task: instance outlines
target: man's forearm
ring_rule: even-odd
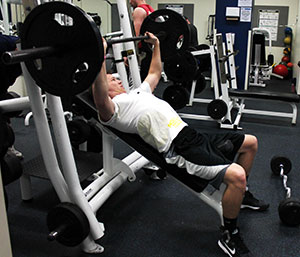
[[[149,73],[155,73],[159,76],[161,76],[162,67],[161,58],[160,49],[160,45],[159,41],[155,41],[157,42],[154,45],[153,53],[152,54],[152,58],[149,70]]]
[[[93,84],[93,91],[94,101],[97,106],[104,102],[104,100],[108,95],[108,89],[106,73],[105,60],[102,65],[101,69],[95,80]]]

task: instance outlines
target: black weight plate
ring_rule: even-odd
[[[56,2],[50,2],[42,4],[34,8],[28,15],[25,20],[20,34],[22,49],[28,49],[42,47],[53,47],[60,51],[54,55],[36,60],[25,61],[27,69],[39,87],[54,95],[61,96],[66,96],[75,95],[90,87],[100,70],[104,59],[103,46],[99,30],[91,17],[78,7],[65,2],[58,1]],[[70,21],[69,25],[64,25],[67,23],[58,22],[60,15],[62,19],[66,18]]]
[[[227,105],[223,100],[219,99],[214,99],[216,100],[211,101],[208,105],[207,109],[208,115],[212,118],[217,120],[223,118],[227,113],[228,109]]]
[[[185,82],[190,81],[194,79],[198,69],[197,62],[196,58],[188,51],[184,51],[186,52],[176,54],[167,58],[166,59],[164,63],[164,70],[168,78],[173,81],[178,82]]]
[[[300,202],[298,199],[294,198],[288,198],[280,202],[278,209],[279,215],[279,216],[282,222],[287,225],[292,226],[296,226],[300,224]]]
[[[85,142],[88,138],[90,134],[91,130],[90,126],[83,120],[77,119],[79,120],[74,120],[67,122],[67,126],[70,139],[70,140],[73,145],[77,146]]]
[[[65,229],[57,236],[56,240],[60,243],[67,246],[75,246],[81,243],[88,235],[90,231],[89,221],[84,213],[77,205],[70,203],[65,202],[57,205],[55,208],[51,209],[47,216],[47,225],[50,232],[54,231],[62,225],[67,225]]]
[[[146,17],[143,22],[141,28],[140,33],[142,36],[146,32],[150,32],[157,35],[160,31],[165,33],[164,37],[160,39],[160,43],[161,57],[163,61],[168,57],[173,55],[179,52],[183,52],[188,49],[190,40],[190,29],[186,21],[183,16],[172,10],[168,9],[160,9],[155,11]],[[149,45],[142,40],[144,46],[149,49]]]
[[[171,85],[166,88],[163,93],[163,99],[167,102],[176,110],[180,109],[184,107],[185,107],[188,102],[188,93],[184,87],[176,85]]]
[[[205,77],[201,74],[199,74],[196,76],[197,78],[195,89],[195,94],[199,94],[200,93],[204,90],[206,86],[206,82]],[[184,84],[184,85],[186,89],[190,92],[191,92],[192,86],[193,81],[190,81]]]
[[[284,173],[285,175],[289,173],[291,171],[292,165],[291,161],[286,157],[282,156],[274,156],[271,160],[270,164],[272,172],[276,175],[280,175],[281,168],[280,167],[281,163],[283,165]]]

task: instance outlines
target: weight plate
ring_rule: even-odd
[[[216,100],[211,101],[208,105],[207,109],[208,115],[212,118],[217,120],[223,118],[227,113],[228,109],[227,105],[223,100],[219,99],[214,99]]]
[[[205,78],[202,74],[198,74],[195,88],[195,94],[199,94],[200,93],[204,90],[206,86],[206,82]],[[192,86],[193,81],[188,81],[190,82],[184,83],[185,88],[190,92],[191,92]]]
[[[91,130],[90,126],[83,120],[79,119],[75,120],[77,119],[67,122],[67,127],[71,143],[73,144],[71,145],[77,146],[85,142],[88,138],[90,134]]]
[[[287,225],[292,226],[296,226],[300,224],[300,202],[298,199],[294,198],[287,198],[280,203],[278,208],[279,216],[282,222]]]
[[[164,63],[164,70],[168,78],[173,81],[178,82],[183,82],[192,81],[195,77],[198,67],[196,58],[188,51],[183,52],[185,53],[180,53],[174,54],[174,55],[167,58],[166,59]]]
[[[47,216],[47,225],[50,232],[55,231],[60,227],[66,225],[62,231],[60,231],[56,239],[60,243],[67,246],[75,246],[81,243],[88,235],[90,231],[89,221],[83,211],[76,205],[68,202],[58,204],[55,208],[51,209]]]
[[[180,109],[184,107],[185,107],[188,102],[188,94],[185,88],[181,86],[175,85],[171,85],[166,88],[163,93],[163,99],[167,102],[176,110]]]
[[[280,172],[281,170],[280,166],[281,164],[284,170],[284,173],[285,175],[289,173],[291,171],[292,165],[291,161],[286,157],[282,156],[274,156],[271,160],[270,164],[272,172],[276,175],[280,175]]]
[[[50,2],[39,5],[32,10],[25,19],[20,35],[22,49],[28,49],[42,47],[54,47],[59,52],[50,56],[35,60],[30,60],[25,62],[27,69],[39,87],[48,92],[54,95],[61,96],[66,96],[75,95],[90,87],[100,70],[104,59],[103,46],[100,32],[92,18],[77,6],[64,2],[59,1],[57,2]]]
[[[146,17],[143,22],[141,28],[140,33],[142,36],[146,32],[150,32],[154,34],[159,34],[159,32],[164,32],[165,34],[160,40],[161,57],[163,61],[167,58],[179,52],[183,52],[188,49],[190,40],[190,29],[186,21],[183,16],[176,12],[172,10],[168,9],[160,9],[155,11]],[[152,48],[146,42],[142,41],[146,49]]]

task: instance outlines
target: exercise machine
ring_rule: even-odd
[[[246,70],[245,89],[249,86],[253,86],[266,87],[265,82],[270,80],[272,75],[278,77],[278,75],[272,73],[272,70],[274,62],[274,57],[272,54],[272,43],[271,34],[269,30],[264,28],[253,28],[251,32],[251,29],[248,34],[247,64]],[[269,45],[268,46],[269,54],[266,60],[266,50],[265,44],[266,38],[266,34]],[[284,78],[279,76],[280,79]],[[246,75],[249,74],[249,76]]]

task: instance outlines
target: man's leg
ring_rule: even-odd
[[[245,135],[245,138],[243,143],[238,152],[240,154],[239,155],[237,159],[237,163],[241,165],[244,169],[246,173],[246,175],[247,179],[250,173],[255,156],[257,152],[258,146],[257,138],[255,136],[249,135]],[[246,192],[241,207],[243,209],[250,209],[260,211],[264,211],[268,209],[269,205],[264,202],[264,201],[256,199],[249,191],[247,186],[246,188]]]
[[[224,178],[224,182],[227,186],[222,199],[223,214],[224,226],[221,228],[222,234],[221,238],[218,242],[219,247],[229,256],[251,256],[249,250],[241,238],[239,232],[237,225],[237,219],[240,209],[246,187],[246,174],[244,168],[237,164],[231,164],[227,169]]]
[[[258,146],[257,138],[255,136],[249,135],[246,134],[245,137],[244,141],[238,152],[239,154],[237,161],[237,163],[241,165],[244,169],[246,173],[246,176],[249,176],[250,170],[251,170],[254,159],[257,152]]]
[[[227,187],[224,193],[222,201],[223,212],[223,216],[232,219],[237,217],[239,213],[244,194],[246,187],[246,177],[244,169],[239,165],[238,165],[234,163],[227,168],[224,178],[224,182],[227,186]]]

